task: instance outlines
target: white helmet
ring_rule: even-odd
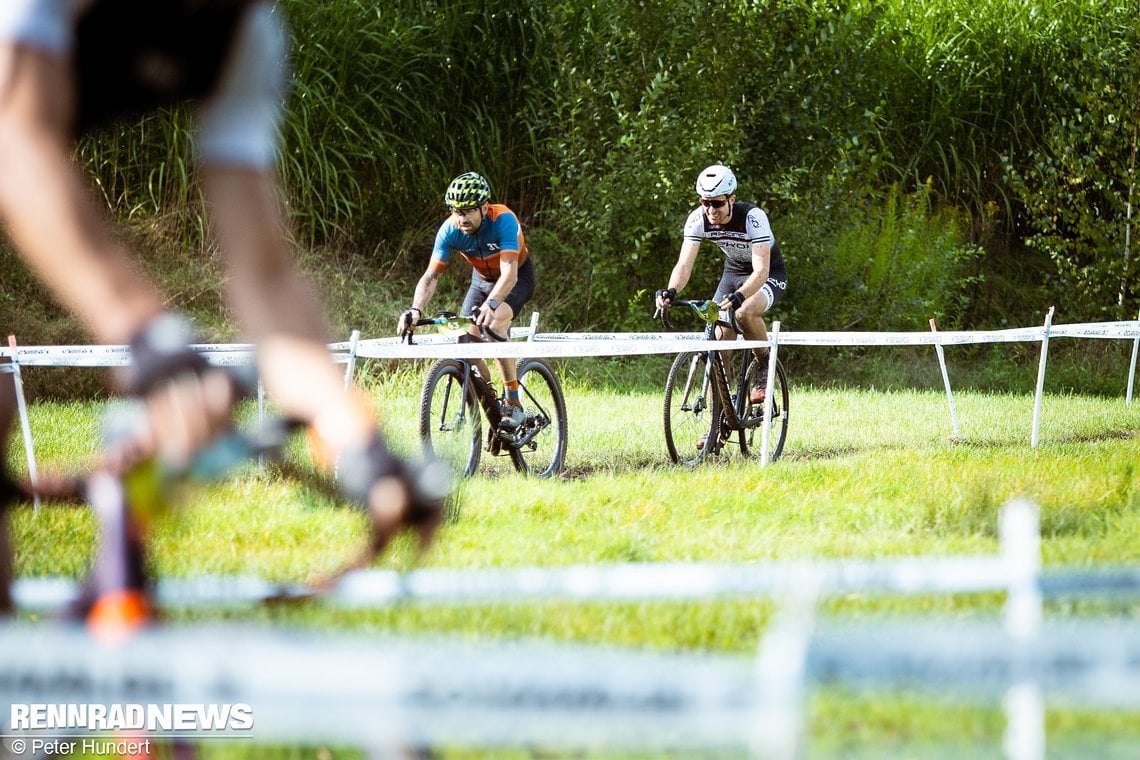
[[[695,186],[696,191],[699,196],[706,199],[723,195],[728,196],[732,195],[738,185],[732,170],[722,164],[714,164],[703,170],[698,176]]]

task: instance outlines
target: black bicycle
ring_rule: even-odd
[[[518,471],[542,478],[558,474],[563,468],[567,444],[567,419],[564,395],[553,367],[544,358],[519,359],[516,370],[525,416],[518,428],[502,426],[502,407],[506,396],[497,394],[476,359],[440,359],[432,365],[424,381],[419,402],[420,433],[425,453],[449,464],[454,472],[469,476],[476,472],[484,449],[493,456],[508,456]],[[452,312],[438,312],[436,317],[417,319],[415,326],[431,325],[453,329],[467,329],[474,317],[461,317]],[[503,341],[507,339],[484,327],[483,334],[492,340]],[[485,417],[488,430],[483,434],[482,422]],[[404,338],[413,343],[410,330]]]
[[[727,453],[730,447],[737,444],[745,457],[757,444],[756,433],[763,425],[765,403],[771,402],[769,461],[775,461],[782,452],[788,428],[789,394],[784,369],[777,359],[770,386],[768,386],[768,361],[757,360],[751,350],[729,350],[732,344],[726,341],[724,349],[678,354],[671,367],[666,382],[664,398],[664,432],[669,455],[674,463],[695,466],[711,454]],[[675,300],[673,306],[685,307],[706,324],[705,336],[712,340],[718,327],[744,334],[732,310],[721,310],[714,301]],[[655,313],[669,330],[673,327],[667,309]]]

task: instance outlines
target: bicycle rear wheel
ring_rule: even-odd
[[[543,359],[529,358],[520,360],[516,368],[520,397],[526,412],[525,422],[511,437],[516,443],[510,443],[510,456],[518,471],[540,478],[547,478],[559,473],[563,470],[568,437],[566,406],[562,389],[552,366]]]
[[[698,465],[716,447],[719,435],[719,409],[714,409],[715,394],[708,382],[709,374],[706,370],[708,363],[708,353],[686,353],[677,356],[670,369],[665,386],[663,422],[667,449],[671,459],[674,463],[690,466]]]
[[[786,438],[789,419],[789,393],[786,378],[782,364],[777,360],[773,387],[768,389],[767,393],[772,399],[772,412],[769,439],[769,461],[775,461],[781,454]],[[762,442],[761,437],[764,410],[763,403],[756,404],[748,403],[746,415],[746,433],[747,443],[758,454]],[[753,360],[749,367],[744,387],[741,392],[747,393],[752,387],[766,383],[767,367],[762,367],[759,361]]]
[[[481,412],[471,383],[467,383],[466,394],[463,393],[466,366],[457,360],[445,359],[433,363],[425,379],[420,396],[420,434],[425,455],[432,456],[446,463],[456,475],[470,476],[477,470],[481,453]]]

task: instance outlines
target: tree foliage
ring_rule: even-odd
[[[1138,302],[1134,256],[1124,245],[1129,204],[1136,201],[1135,145],[1140,97],[1140,1],[908,0],[528,0],[393,0],[281,0],[294,40],[294,85],[280,164],[292,217],[302,243],[375,256],[379,272],[402,260],[401,277],[417,270],[442,213],[440,196],[449,178],[464,170],[487,174],[498,199],[514,206],[533,233],[542,299],[556,303],[561,325],[644,325],[645,303],[630,304],[640,291],[661,287],[674,260],[695,174],[712,161],[731,164],[741,180],[741,196],[765,206],[789,262],[792,287],[784,308],[804,328],[896,323],[902,302],[956,319],[986,319],[970,312],[969,283],[988,271],[981,254],[1050,260],[1045,291],[1067,296],[1069,317],[1134,315]],[[184,112],[174,112],[84,143],[79,153],[118,212],[134,216],[195,209]],[[914,246],[874,288],[876,297],[832,315],[837,291],[857,299],[859,273],[878,272],[892,218],[914,232]],[[718,268],[709,251],[700,261],[701,277]],[[195,214],[188,215],[189,229],[202,230]],[[542,283],[568,283],[543,294]],[[943,273],[927,279],[932,260]]]

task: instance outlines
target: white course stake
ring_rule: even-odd
[[[1137,336],[1134,340],[1132,355],[1127,384],[1126,401],[1126,405],[1130,405],[1132,402],[1135,377],[1138,355],[1140,355],[1140,332]],[[1140,331],[1140,312],[1138,312],[1137,319],[1137,329]]]
[[[1045,319],[1036,389],[1031,438],[1031,447],[1036,448],[1039,442],[1040,420],[1043,397],[1043,390],[1051,325],[1055,307],[1050,306]]]
[[[1015,643],[1014,680],[1003,700],[1007,718],[1004,746],[1006,755],[1011,760],[1045,760],[1045,705],[1041,686],[1036,678],[1028,673],[1027,654],[1036,643],[1041,631],[1043,615],[1040,585],[1041,554],[1038,510],[1034,505],[1022,500],[1015,500],[1004,506],[999,517],[1002,552],[1008,565],[1010,584],[1005,613],[1007,633]]]
[[[17,354],[17,343],[14,335],[8,335],[8,341],[11,352],[11,362],[6,369],[12,373],[18,413],[25,451],[29,477],[30,482],[34,490],[38,485],[38,476],[32,435],[26,402],[23,391],[21,372]],[[35,510],[39,509],[41,505],[40,497],[36,493],[33,497],[33,505]]]
[[[935,320],[933,318],[929,321],[932,332],[938,337],[935,347],[947,395],[952,425],[952,439],[956,441],[959,439],[960,435],[958,422],[952,390],[948,374],[941,337],[938,332]]]
[[[766,467],[769,462],[771,420],[773,404],[772,398],[776,375],[779,332],[780,332],[780,324],[778,320],[773,322],[772,330],[769,336],[769,356],[766,386],[767,390],[765,394],[763,418],[761,433],[761,467]],[[784,409],[783,414],[788,415],[788,410]],[[742,394],[746,389],[742,389]]]

